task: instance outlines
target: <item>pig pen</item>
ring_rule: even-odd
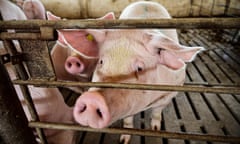
[[[39,138],[43,144],[47,143],[42,130],[46,128],[55,129],[76,130],[78,133],[79,144],[108,144],[118,143],[120,134],[132,134],[131,144],[152,144],[161,143],[165,144],[194,143],[201,143],[205,144],[218,143],[240,143],[240,56],[240,50],[239,43],[240,35],[239,28],[240,18],[180,18],[170,20],[163,20],[141,21],[137,20],[119,21],[121,20],[109,21],[102,20],[94,21],[81,20],[55,21],[45,21],[41,20],[31,21],[18,21],[0,22],[1,33],[0,37],[3,41],[9,53],[1,56],[1,98],[1,118],[1,128],[0,143],[34,143],[29,127],[35,128]],[[64,28],[150,28],[178,28],[178,32],[181,44],[192,46],[199,45],[205,47],[207,50],[201,53],[192,63],[188,63],[187,70],[187,77],[184,86],[172,86],[109,84],[56,81],[49,54],[47,41],[56,39],[55,34],[55,29]],[[66,86],[79,86],[90,87],[88,86],[136,89],[165,90],[180,91],[178,95],[164,110],[161,131],[151,131],[149,122],[150,118],[149,110],[135,115],[135,129],[123,129],[121,120],[115,123],[109,128],[101,129],[93,129],[72,124],[41,122],[38,117],[31,101],[31,97],[27,92],[26,85],[31,85],[47,87],[59,87],[68,105],[73,105],[76,98],[80,95],[61,87]],[[19,102],[9,104],[10,95],[17,95],[13,92],[12,85],[12,84],[22,85],[22,89],[26,93],[25,97],[34,121],[27,123],[17,117],[24,117],[24,114],[12,109],[19,109]],[[19,79],[12,81],[9,80],[5,71],[4,64],[10,62],[15,66],[19,74]],[[17,53],[10,39],[19,39],[24,53]],[[5,29],[16,29],[17,33],[7,34]],[[26,63],[30,76],[28,77],[22,62]],[[14,116],[9,116],[9,109],[17,112]],[[19,137],[27,140],[17,141]],[[32,30],[23,30],[27,27]],[[6,102],[6,106],[2,104]]]

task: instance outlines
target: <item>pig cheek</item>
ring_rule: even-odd
[[[86,71],[83,72],[93,75],[92,74],[95,68],[97,63],[97,59],[93,60],[87,60],[85,63],[86,67]]]
[[[105,99],[110,111],[111,117],[112,120],[110,121],[115,121],[116,118],[117,120],[118,115],[121,115],[121,107],[124,107],[124,103],[121,98],[122,97],[122,93],[121,91],[123,90],[118,91],[111,89],[104,89],[102,92],[103,95]]]
[[[102,92],[105,97],[106,102],[109,108],[109,109],[111,116],[111,120],[109,124],[110,124],[118,120],[126,117],[130,115],[135,114],[136,108],[136,107],[138,104],[137,102],[136,104],[136,99],[135,94],[136,96],[136,91],[133,92],[132,90],[120,89],[116,90],[112,89],[104,89],[104,91]]]

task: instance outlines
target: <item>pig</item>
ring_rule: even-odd
[[[30,86],[28,86],[29,91],[31,95],[36,109],[40,119],[42,121],[54,122],[73,123],[74,121],[72,113],[73,113],[73,108],[67,106],[64,102],[63,96],[61,95],[60,91],[56,88],[42,88]],[[44,132],[47,138],[48,143],[51,144],[73,144],[77,141],[75,139],[74,132],[72,131],[57,130],[49,129],[44,129]],[[27,18],[21,9],[9,1],[7,0],[0,0],[0,10],[3,20],[26,20]],[[32,120],[32,119],[28,110],[25,102],[23,96],[20,86],[16,85],[15,88],[19,98],[21,102],[25,113],[29,121]],[[11,78],[12,79],[16,79],[17,77],[15,74],[14,68],[9,64],[5,65],[8,71]],[[0,40],[0,54],[4,54],[8,52],[3,48],[3,44]],[[21,49],[18,43],[13,43],[15,44],[18,51],[21,52]]]
[[[3,20],[21,20],[26,19],[26,18],[25,14],[23,14],[21,9],[12,3],[6,0],[1,0],[0,3],[0,8],[1,8],[0,10]],[[11,13],[14,12],[14,14]]]
[[[27,18],[28,19],[46,19],[45,11],[45,7],[44,6],[40,0],[18,0],[16,1],[18,6],[22,8],[23,11]]]
[[[59,29],[61,30],[57,30],[58,34],[58,39],[51,52],[51,56],[52,58],[57,77],[59,80],[84,81],[91,81],[91,77],[94,70],[97,62],[98,60],[98,54],[99,52],[98,45],[96,41],[92,35],[87,32],[87,30],[73,29]],[[47,16],[48,20],[60,20],[61,18],[52,14],[51,12],[47,12]],[[106,15],[98,19],[115,19],[114,13],[107,13]],[[81,92],[83,91],[79,88],[70,88],[76,92],[82,93]]]
[[[102,31],[89,31],[95,38],[99,45],[99,60],[93,75],[92,82],[103,82],[126,83],[151,84],[183,85],[185,77],[186,62],[191,62],[199,52],[203,50],[203,47],[190,47],[179,44],[177,34],[175,29],[120,29],[118,30],[109,29]],[[82,94],[75,103],[73,112],[74,118],[80,125],[87,126],[94,128],[104,128],[109,126],[116,121],[124,118],[124,127],[131,128],[133,127],[133,115],[142,111],[152,108],[152,113],[151,126],[153,130],[160,130],[161,124],[161,111],[171,102],[172,98],[176,96],[178,92],[164,91],[138,90],[102,88],[91,88]],[[170,19],[171,17],[166,9],[161,4],[154,2],[141,1],[131,4],[124,9],[120,15],[120,19],[140,19],[165,18]],[[122,135],[120,141],[124,143],[128,143],[130,139],[130,135]]]

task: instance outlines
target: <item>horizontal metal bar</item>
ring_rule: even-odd
[[[25,20],[13,21],[15,20],[9,21],[0,21],[0,29],[38,29],[43,26],[52,27],[55,29],[74,29],[72,28],[83,29],[89,28],[96,29],[125,29],[148,28],[209,28],[213,29],[232,28],[240,28],[240,18],[175,18],[171,19],[137,19],[105,20],[65,20],[54,21],[42,20]]]
[[[35,40],[39,40],[37,39],[44,40],[54,40],[54,35],[50,36],[47,37],[39,33],[13,33],[4,32],[0,33],[0,39],[5,40],[3,39],[10,40],[8,39],[13,39],[18,40],[16,39]]]
[[[4,32],[0,33],[0,39],[31,39],[29,40],[37,39],[41,39],[41,37],[40,33],[13,33]]]
[[[207,141],[222,142],[240,142],[240,137],[230,136],[211,135],[199,134],[188,133],[174,132],[160,131],[146,130],[122,128],[108,128],[98,129],[94,129],[87,127],[83,127],[79,125],[73,124],[49,123],[51,122],[29,122],[29,126],[32,127],[42,128],[51,129],[71,130],[82,131],[96,132],[111,133],[118,134],[122,134],[139,135],[144,136],[159,137],[173,139],[182,139]]]
[[[59,81],[52,81],[34,80],[14,80],[13,82],[14,84],[27,85],[31,85],[47,87],[49,86],[52,87],[60,86],[58,87],[67,87],[71,86],[76,87],[78,86],[83,87],[92,87],[111,88],[131,89],[151,90],[173,91],[184,91],[191,92],[210,93],[219,93],[236,94],[240,94],[240,86],[232,87],[208,87],[192,85],[186,85],[182,86],[174,85],[158,85],[140,84],[120,83],[113,83],[89,82],[79,82]]]
[[[200,86],[213,87],[240,87],[240,83],[216,83],[212,82],[214,83],[210,82],[185,82],[184,85],[194,85],[198,86],[196,85]]]

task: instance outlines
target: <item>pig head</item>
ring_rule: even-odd
[[[193,60],[197,53],[204,49],[201,47],[189,47],[179,44],[177,37],[176,30],[146,29],[131,29],[110,30],[98,31],[89,31],[95,38],[99,44],[99,59],[91,81],[96,82],[106,82],[127,83],[150,84],[182,85],[184,83],[186,66],[185,62],[189,62]],[[133,115],[149,108],[158,108],[163,109],[178,92],[139,90],[115,89],[105,88],[107,89],[94,88],[90,88],[88,92],[83,93],[75,103],[74,112],[74,117],[76,121],[82,125],[89,126],[95,128],[103,128],[108,126],[117,120]],[[121,14],[120,19],[124,19],[135,18],[139,19],[148,18],[170,18],[170,17],[166,10],[159,4],[152,2],[138,2],[127,7]]]
[[[61,30],[57,30],[58,34],[58,40],[51,52],[51,54],[54,66],[57,76],[57,78],[62,80],[83,81],[90,81],[90,79],[95,68],[98,58],[99,51],[98,44],[95,39],[88,31],[89,30],[71,29],[59,29]],[[56,16],[49,12],[47,12],[47,18],[50,20],[60,20],[61,18]],[[104,16],[98,19],[114,19],[114,15],[113,13],[109,13]]]

